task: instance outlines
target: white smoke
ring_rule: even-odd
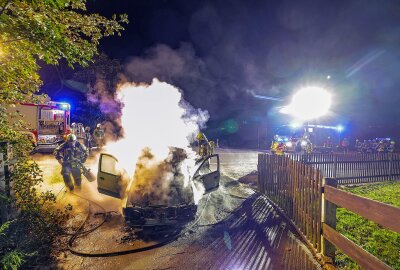
[[[180,164],[180,173],[184,176],[182,180],[185,189],[188,185],[192,173],[191,169],[195,166],[195,154],[190,146],[199,130],[206,122],[209,116],[208,112],[193,108],[190,104],[185,101],[180,90],[167,83],[154,79],[150,85],[145,84],[125,83],[120,86],[118,90],[118,102],[122,105],[121,124],[123,128],[123,138],[115,142],[110,142],[106,147],[106,152],[115,156],[118,160],[121,167],[127,171],[131,179],[135,175],[135,178],[140,177],[135,172],[136,165],[143,152],[144,149],[148,149],[153,156],[152,164],[165,162],[169,160],[171,149],[170,147],[181,148],[185,150],[188,158]],[[153,180],[156,181],[172,181],[172,177],[161,177]],[[162,183],[155,185],[162,188],[167,188],[168,184]],[[196,202],[200,196],[197,193],[202,191],[194,190]],[[148,184],[154,186],[153,182]]]

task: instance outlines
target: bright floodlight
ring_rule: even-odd
[[[315,87],[307,87],[299,90],[293,97],[291,103],[287,106],[283,107],[279,112],[289,114],[296,118],[302,120],[309,120],[313,119],[318,118],[324,115],[329,111],[331,104],[331,94],[323,88]]]

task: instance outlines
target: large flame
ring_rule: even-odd
[[[171,168],[162,164],[171,161],[171,147],[185,149],[186,156],[178,165],[184,188],[189,187],[192,170],[195,164],[195,154],[190,146],[201,126],[207,121],[208,113],[199,109],[195,109],[183,99],[180,91],[172,85],[154,79],[151,85],[143,84],[125,83],[119,87],[118,100],[122,105],[121,124],[124,132],[123,138],[115,142],[107,143],[105,151],[118,159],[120,166],[129,174],[130,179],[135,178],[133,185],[146,189],[158,188],[164,190],[163,196],[169,193],[168,189],[171,182],[176,180],[172,171],[154,172],[162,168]],[[201,198],[201,189],[194,187],[194,198],[196,202]],[[136,169],[137,163],[148,168],[144,170]],[[154,178],[149,177],[149,171],[153,170]],[[160,181],[156,185],[151,181]]]

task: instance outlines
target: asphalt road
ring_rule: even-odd
[[[181,235],[174,241],[162,247],[139,253],[113,257],[92,258],[76,256],[66,250],[60,254],[58,268],[63,269],[198,269],[287,269],[288,257],[299,257],[299,251],[304,257],[308,254],[298,242],[293,231],[287,222],[265,198],[255,193],[239,182],[251,183],[254,179],[254,173],[257,169],[257,152],[249,150],[218,149],[217,152],[220,156],[221,171],[222,175],[219,189],[203,197],[199,204],[196,219],[180,230]],[[118,211],[109,215],[104,225],[90,234],[78,238],[74,245],[75,249],[91,253],[96,252],[105,252],[143,247],[157,243],[177,232],[167,231],[141,231],[133,230],[126,225],[123,218],[119,212],[120,200],[98,194],[95,182],[90,183],[85,180],[83,189],[77,194],[84,197],[97,202],[108,211]],[[59,173],[60,167],[51,156],[34,155],[44,172],[45,182],[44,188],[53,190],[59,194],[59,205],[73,203],[76,214],[70,225],[75,226],[84,219],[90,209],[90,218],[85,229],[100,223],[100,217],[94,214],[102,210],[93,204],[89,207],[87,201],[63,191],[63,184]],[[97,162],[95,158],[91,158],[88,164],[95,168]]]

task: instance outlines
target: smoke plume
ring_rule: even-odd
[[[116,92],[115,89],[106,83],[106,79],[102,76],[98,75],[96,77],[96,81],[93,87],[89,87],[89,90],[87,94],[87,101],[91,104],[98,106],[101,112],[104,116],[106,120],[102,123],[105,134],[105,140],[110,142],[110,140],[114,141],[122,136],[122,130],[120,121],[121,115],[122,105],[116,96]]]

